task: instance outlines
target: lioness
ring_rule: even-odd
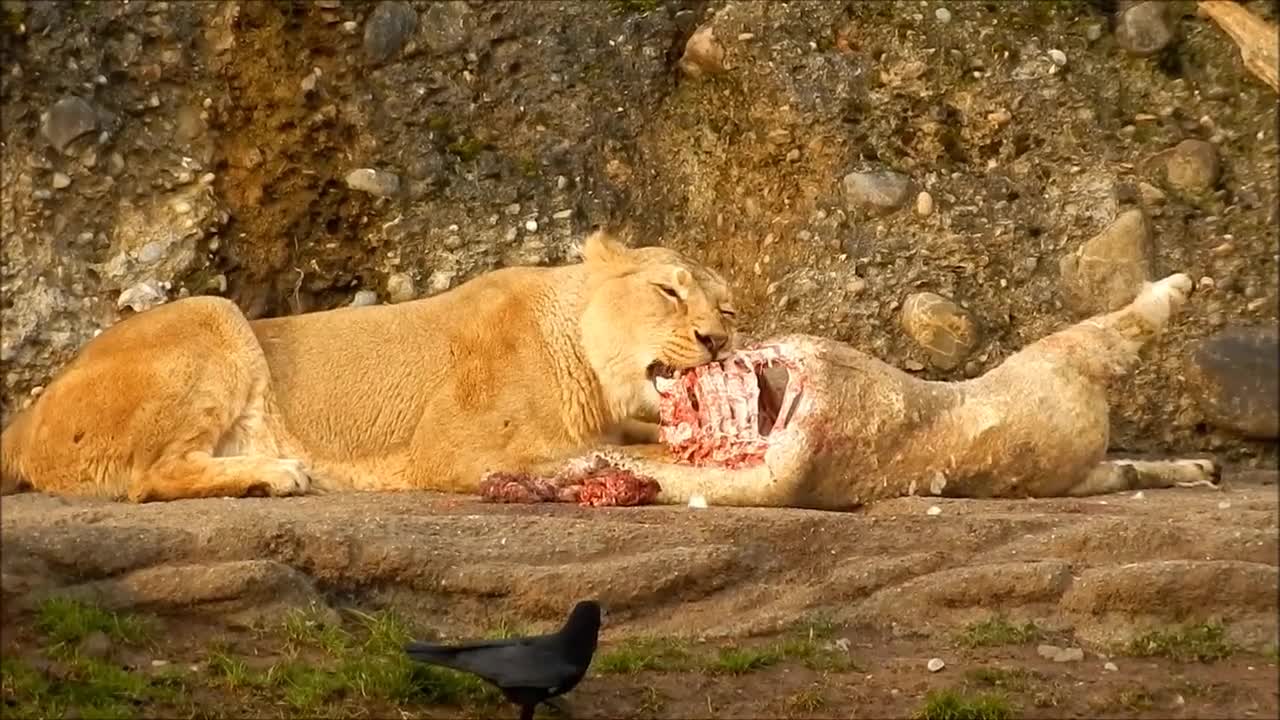
[[[629,248],[601,230],[581,243],[583,262],[559,267],[513,267],[490,272],[434,297],[388,306],[353,307],[250,322],[230,300],[210,296],[178,300],[125,319],[88,343],[28,409],[18,414],[0,436],[0,479],[6,492],[29,489],[56,494],[106,497],[141,502],[218,496],[295,495],[313,490],[433,490],[472,493],[486,471],[525,472],[585,450],[619,428],[657,415],[656,376],[725,357],[735,344],[731,291],[721,275],[667,248]]]

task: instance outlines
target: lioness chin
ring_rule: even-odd
[[[633,419],[657,416],[656,376],[723,358],[734,346],[734,313],[730,289],[718,273],[667,248],[628,248],[602,231],[581,243],[583,262],[559,267],[515,267],[492,271],[434,297],[388,306],[353,307],[250,322],[230,300],[210,296],[178,300],[125,319],[86,344],[30,407],[16,415],[0,436],[0,475],[5,493],[28,489],[56,494],[150,501],[219,496],[293,495],[326,490],[429,490],[473,492],[486,471],[528,472],[573,455],[634,424]]]

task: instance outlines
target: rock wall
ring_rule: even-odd
[[[626,228],[634,242],[669,244],[719,265],[736,284],[750,334],[797,330],[837,337],[926,378],[956,379],[981,373],[1030,340],[1100,308],[1124,301],[1135,279],[1183,271],[1203,280],[1192,305],[1134,378],[1115,389],[1114,447],[1135,452],[1215,452],[1225,459],[1274,464],[1275,408],[1275,343],[1278,262],[1276,94],[1246,72],[1234,44],[1190,3],[1026,2],[902,3],[613,0],[594,2],[339,2],[335,0],[99,3],[4,0],[0,171],[3,411],[19,408],[93,334],[125,314],[189,294],[225,293],[255,318],[353,303],[395,302],[443,291],[495,266],[566,262],[575,238],[597,224]],[[1274,23],[1277,4],[1254,0],[1245,6]]]

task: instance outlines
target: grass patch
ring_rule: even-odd
[[[959,644],[970,648],[1012,645],[1021,645],[1038,641],[1044,637],[1044,633],[1033,621],[1021,625],[1013,623],[1002,617],[994,617],[990,619],[968,625],[956,639]]]
[[[182,697],[184,688],[177,678],[150,678],[95,659],[73,656],[61,661],[59,676],[55,679],[19,659],[8,658],[0,659],[0,681],[6,718],[44,718],[74,715],[87,720],[98,718],[133,718],[141,706],[159,703],[173,703]]]
[[[1141,711],[1150,710],[1154,705],[1154,699],[1150,692],[1142,688],[1133,688],[1124,690],[1118,693],[1115,698],[1116,704],[1130,711]]]
[[[1192,625],[1161,631],[1154,631],[1131,641],[1126,649],[1128,654],[1140,657],[1163,657],[1182,662],[1198,661],[1207,663],[1228,657],[1236,650],[1225,638],[1225,627],[1219,624],[1207,623],[1207,624]]]
[[[248,668],[244,661],[223,652],[215,652],[208,657],[207,666],[211,674],[225,687],[230,690],[235,690],[255,687],[259,687],[265,684],[263,676],[252,671]]]
[[[784,654],[773,647],[752,648],[728,647],[719,650],[713,659],[709,661],[705,668],[708,673],[715,674],[739,675],[771,667],[785,658]]]
[[[974,668],[965,673],[965,680],[975,686],[999,689],[1014,692],[1024,692],[1032,688],[1041,677],[1037,672],[1021,669],[987,668]]]
[[[150,638],[152,629],[150,623],[138,616],[107,611],[92,605],[68,598],[54,597],[44,601],[38,606],[36,616],[36,627],[50,642],[49,651],[63,655],[93,633],[101,633],[115,643],[128,645],[141,643]]]
[[[670,638],[648,637],[639,637],[626,640],[596,657],[593,663],[593,669],[599,674],[630,674],[642,671],[677,672],[692,669],[695,665],[695,659],[686,642]]]
[[[671,638],[644,636],[627,639],[597,654],[592,666],[597,674],[631,674],[644,671],[663,672],[697,671],[715,675],[739,675],[771,667],[785,661],[799,662],[817,672],[847,672],[860,670],[846,652],[826,639],[834,634],[834,626],[822,624],[801,624],[792,628],[788,635],[771,643],[755,646],[732,646],[698,653],[687,641]]]
[[[178,677],[150,676],[128,671],[113,663],[80,654],[80,648],[86,639],[96,635],[106,639],[108,651],[112,645],[137,645],[151,639],[155,628],[149,619],[135,615],[108,611],[91,604],[64,597],[51,597],[40,603],[36,609],[35,626],[49,644],[43,650],[55,663],[47,673],[16,657],[0,660],[0,676],[6,717],[56,717],[70,714],[83,718],[130,718],[144,705],[177,701],[186,689]]]
[[[1006,720],[1013,717],[1013,709],[1002,695],[991,693],[982,693],[972,694],[955,690],[945,690],[927,692],[924,706],[915,714],[916,720]]]
[[[349,645],[352,639],[350,634],[340,626],[327,622],[316,609],[309,608],[305,610],[293,610],[289,612],[284,621],[283,633],[288,643],[295,651],[303,647],[316,647],[335,655],[342,653]]]
[[[460,159],[465,162],[469,162],[473,160],[482,152],[492,148],[491,144],[478,138],[470,136],[463,136],[455,139],[446,145],[446,150]]]
[[[395,613],[349,611],[356,621],[350,629],[327,623],[314,613],[303,611],[288,616],[280,629],[292,657],[265,670],[253,671],[241,660],[225,653],[216,653],[209,658],[209,669],[230,689],[256,689],[277,697],[293,711],[310,715],[343,701],[384,701],[395,704],[425,704],[490,707],[502,699],[500,692],[474,675],[412,661],[403,651],[403,645],[414,636],[409,624]],[[321,658],[301,656],[308,649],[322,652]]]
[[[839,632],[839,625],[828,614],[819,612],[809,616],[788,628],[788,633],[793,636],[802,637],[812,640],[827,640],[832,638]]]
[[[320,665],[304,661],[294,661],[275,666],[268,671],[264,684],[280,688],[285,702],[295,710],[313,711],[327,704],[344,700],[383,700],[397,704],[413,702],[454,706],[491,706],[502,698],[498,690],[474,675],[411,661],[402,648],[414,635],[410,627],[399,615],[388,612],[369,613],[353,612],[360,626],[356,633],[322,623],[286,622],[286,630],[295,638],[327,652],[335,662]]]
[[[795,713],[812,713],[821,710],[827,703],[825,695],[821,686],[815,685],[790,695],[785,702],[788,711]]]
[[[485,633],[488,639],[507,639],[515,637],[522,637],[535,634],[533,630],[528,626],[506,618],[502,618]]]
[[[782,659],[798,661],[808,668],[818,672],[843,672],[860,671],[860,669],[847,652],[826,640],[809,638],[801,636],[784,639],[774,645],[773,649]]]
[[[645,688],[637,710],[642,716],[653,716],[663,712],[666,706],[667,698],[662,692],[655,688],[650,686]]]
[[[540,171],[540,163],[535,159],[527,157],[522,157],[518,162],[521,174],[525,177],[530,178],[537,177]]]

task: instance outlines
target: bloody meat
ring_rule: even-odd
[[[785,360],[768,347],[741,352],[722,362],[704,365],[684,371],[672,379],[658,378],[657,385],[659,396],[659,440],[669,447],[676,461],[697,466],[739,468],[761,463],[768,448],[768,434],[786,424],[779,422],[780,405],[784,403],[783,395],[794,403],[799,391],[786,388]],[[782,387],[770,386],[770,378],[779,378],[772,381]]]
[[[486,476],[480,484],[479,493],[483,501],[502,503],[528,503],[557,502],[574,503],[589,507],[616,506],[632,506],[650,504],[656,500],[661,487],[651,478],[637,475],[629,471],[611,467],[595,457],[586,462],[574,464],[555,476],[539,476],[526,473],[495,472]]]

